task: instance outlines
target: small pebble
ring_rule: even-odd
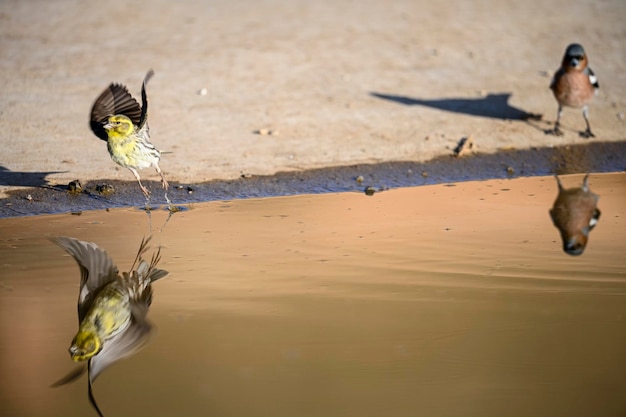
[[[472,153],[476,152],[476,145],[473,136],[469,134],[469,136],[462,138],[458,143],[453,152],[455,156],[460,157]]]
[[[70,194],[78,194],[82,193],[83,189],[82,185],[78,179],[77,180],[71,181],[68,185],[68,190]]]
[[[96,192],[104,196],[109,195],[115,192],[115,190],[113,186],[109,184],[104,183],[96,186]]]
[[[274,136],[278,136],[280,132],[277,130],[273,130],[265,128],[261,129],[259,129],[252,132],[255,134],[257,134],[263,136],[267,136],[269,135]]]

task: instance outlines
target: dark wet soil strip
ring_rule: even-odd
[[[425,162],[391,162],[316,169],[297,172],[284,172],[269,176],[250,175],[234,180],[217,180],[201,183],[170,183],[169,196],[175,205],[184,206],[190,203],[248,198],[336,192],[362,192],[373,193],[392,188],[489,179],[595,172],[617,172],[626,170],[626,141],[620,142],[597,142],[559,147],[522,150],[506,150],[493,154],[478,154],[462,157],[444,156]],[[10,217],[68,212],[76,215],[85,210],[90,210],[132,206],[145,207],[145,200],[135,181],[100,181],[84,181],[81,192],[70,192],[67,184],[49,185],[36,188],[11,191],[8,198],[0,199],[0,217]],[[151,200],[152,208],[166,204],[159,182],[143,181],[153,194]],[[16,184],[10,172],[0,172],[0,185]]]

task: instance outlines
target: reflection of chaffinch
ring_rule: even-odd
[[[584,178],[582,187],[568,189],[564,189],[558,176],[556,178],[559,192],[550,213],[554,225],[559,231],[561,235],[563,246],[563,250],[570,255],[581,255],[583,252],[587,243],[589,233],[597,223],[600,216],[600,211],[597,207],[599,197],[590,191],[588,184],[588,173]]]
[[[567,47],[560,68],[553,77],[550,87],[558,103],[558,111],[554,129],[546,132],[555,135],[560,136],[564,133],[560,130],[560,119],[563,106],[578,108],[582,107],[583,111],[583,115],[586,123],[586,130],[580,133],[581,136],[587,138],[596,136],[591,131],[588,116],[588,110],[587,105],[591,100],[599,87],[597,80],[592,70],[588,66],[588,60],[583,47],[579,44],[572,44]]]

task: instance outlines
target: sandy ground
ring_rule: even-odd
[[[626,139],[626,74],[622,68],[626,60],[625,1],[446,1],[309,1],[265,0],[150,2],[112,0],[105,3],[66,0],[36,1],[3,0],[0,4],[0,132],[0,190],[22,185],[38,185],[33,176],[52,184],[99,179],[134,180],[128,170],[117,167],[107,155],[105,143],[96,139],[87,124],[92,102],[111,81],[125,83],[133,94],[138,94],[143,76],[150,67],[157,73],[148,86],[153,143],[165,152],[161,166],[172,181],[201,182],[207,180],[356,163],[405,160],[423,161],[450,151],[459,139],[472,134],[481,152],[586,142],[576,134],[585,127],[580,110],[566,110],[563,120],[565,137],[546,136],[543,132],[555,118],[556,104],[547,87],[568,43],[582,42],[602,88],[591,107],[591,122],[598,141],[618,141]],[[544,121],[519,121],[524,112],[544,114]],[[261,135],[253,132],[265,129],[275,134]],[[157,179],[152,169],[143,177]]]
[[[107,369],[93,386],[104,415],[163,416],[416,416],[619,416],[626,410],[623,388],[626,383],[626,260],[623,255],[626,232],[626,173],[590,175],[591,189],[600,195],[601,218],[582,257],[563,254],[558,233],[547,214],[556,194],[556,181],[548,176],[395,189],[369,197],[362,194],[346,193],[204,203],[174,215],[160,232],[167,213],[153,212],[153,248],[161,243],[161,267],[171,274],[156,283],[150,318],[158,329],[146,350]],[[0,399],[5,415],[17,416],[95,416],[87,400],[85,379],[53,390],[49,385],[73,368],[66,349],[76,331],[76,302],[80,273],[74,261],[45,237],[51,235],[68,235],[104,246],[123,272],[127,271],[148,228],[147,214],[135,209],[91,210],[78,217],[66,214],[0,219]],[[566,187],[579,185],[582,175],[564,176]]]

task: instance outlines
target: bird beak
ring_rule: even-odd
[[[68,349],[71,356],[73,358],[78,355],[78,350],[77,346],[73,345]]]
[[[564,245],[564,251],[570,255],[577,256],[581,255],[584,251],[587,241],[587,237],[582,235],[580,236],[575,236],[569,239]]]
[[[570,63],[571,66],[573,67],[577,67],[579,63],[579,60],[577,58],[573,58]]]
[[[107,122],[107,124],[106,122],[103,126],[104,129],[108,130],[112,128],[113,126],[112,124]]]

